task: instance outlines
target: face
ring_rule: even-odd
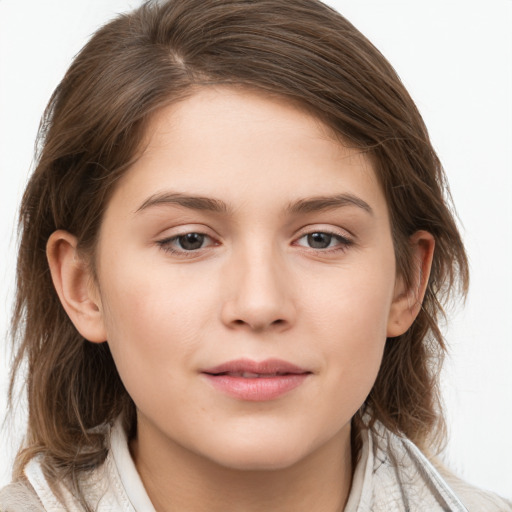
[[[368,158],[339,144],[319,121],[282,100],[264,98],[260,93],[207,87],[185,101],[160,111],[151,122],[144,154],[123,177],[109,203],[100,232],[97,256],[98,302],[107,337],[118,371],[138,410],[138,435],[170,450],[179,449],[228,467],[243,469],[286,468],[325,447],[348,443],[351,418],[363,403],[376,378],[391,320],[395,291],[395,261],[386,202]]]

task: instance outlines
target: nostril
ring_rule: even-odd
[[[269,323],[263,322],[253,321],[255,322],[248,321],[241,319],[236,319],[231,322],[231,325],[239,327],[246,326],[252,329],[256,330],[260,330],[268,328],[276,327],[280,327],[286,324],[286,320],[282,319],[277,319]]]

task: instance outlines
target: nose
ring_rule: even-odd
[[[230,328],[246,329],[253,331],[284,331],[292,326],[296,317],[296,310],[291,281],[282,257],[270,249],[248,251],[244,254],[234,255],[224,275],[227,292],[221,311],[222,322]]]

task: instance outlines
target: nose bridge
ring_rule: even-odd
[[[294,308],[289,283],[287,283],[287,270],[283,256],[273,243],[269,243],[268,239],[264,242],[251,241],[233,251],[232,257],[229,263],[228,278],[231,282],[230,292],[224,305],[223,316],[224,322],[230,325],[243,325],[255,330],[259,330],[278,326],[283,327],[290,324],[294,317]]]

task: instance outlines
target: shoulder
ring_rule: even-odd
[[[24,467],[22,480],[13,483],[0,490],[0,512],[60,512],[90,510],[98,512],[136,512],[127,494],[114,457],[112,443],[110,438],[110,446],[105,460],[99,465],[77,474],[74,486],[69,478],[54,481],[48,477],[42,454],[34,456]],[[124,451],[129,455],[128,447],[124,446]],[[153,510],[146,507],[139,510]]]
[[[76,474],[73,481],[68,477],[57,480],[48,477],[48,471],[42,454],[35,455],[24,467],[22,480],[13,483],[0,490],[0,512],[36,512],[49,511],[56,512],[79,511],[90,509],[99,512],[136,512],[131,499],[133,492],[128,496],[127,491],[133,491],[132,486],[138,482],[143,494],[143,487],[130,456],[126,438],[120,420],[112,427],[108,425],[108,450],[105,460],[100,464]],[[153,510],[148,497],[139,510]],[[126,478],[126,466],[131,464],[131,470]],[[119,474],[120,465],[125,478]]]
[[[512,503],[492,493],[487,492],[469,484],[456,476],[437,460],[428,457],[406,437],[394,434],[378,423],[368,438],[368,461],[372,470],[365,479],[368,483],[366,493],[373,505],[379,504],[378,510],[419,510],[461,512],[512,512]]]
[[[73,493],[67,481],[58,481],[52,482],[48,480],[42,462],[41,455],[37,455],[25,465],[22,479],[14,482],[0,490],[0,512],[55,512],[80,511],[85,510],[83,503]],[[101,466],[92,470],[84,477],[80,476],[79,487],[88,503],[99,503],[106,489],[102,482],[108,480]],[[108,502],[106,508],[91,507],[103,512],[119,510],[115,507],[110,507]]]
[[[466,482],[441,465],[435,463],[435,465],[446,482],[470,512],[478,512],[482,511],[491,512],[512,512],[512,502],[505,499],[494,493],[481,489]]]
[[[44,512],[45,510],[34,489],[28,482],[23,482],[19,481],[8,485],[0,490],[0,512]]]

